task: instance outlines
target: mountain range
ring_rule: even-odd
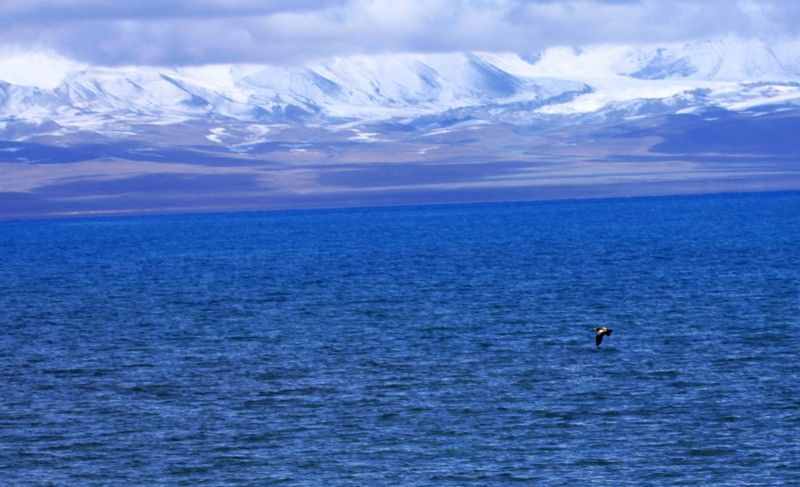
[[[181,207],[224,208],[216,199],[236,194],[234,207],[262,207],[286,198],[279,206],[292,206],[297,199],[347,194],[353,204],[382,203],[374,196],[413,192],[420,201],[437,200],[434,196],[419,197],[419,191],[456,192],[478,187],[484,196],[464,196],[456,200],[487,199],[491,189],[502,198],[528,198],[556,188],[578,188],[563,194],[573,196],[587,189],[627,183],[660,184],[660,191],[676,191],[675,184],[711,180],[717,190],[794,187],[794,163],[800,151],[795,140],[800,118],[800,41],[723,38],[662,45],[603,45],[551,48],[527,54],[474,52],[466,53],[357,55],[286,66],[256,65],[219,65],[180,67],[88,66],[52,55],[23,53],[0,60],[0,162],[11,176],[0,187],[0,193],[24,210],[35,193],[62,194],[53,201],[78,201],[80,197],[143,193],[123,190],[159,176],[175,179],[144,206],[145,194],[134,207],[163,208],[160,197],[181,194]],[[33,174],[32,166],[53,165],[46,174]],[[196,204],[190,196],[199,195],[211,204]],[[325,197],[313,205],[333,205]],[[368,202],[352,195],[369,194]]]

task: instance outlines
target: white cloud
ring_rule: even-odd
[[[83,62],[98,64],[193,64],[251,62],[287,63],[315,57],[356,53],[410,51],[509,50],[526,53],[553,45],[579,45],[603,42],[655,42],[684,40],[730,33],[754,37],[796,36],[800,27],[800,2],[785,0],[435,0],[418,1],[386,0],[192,0],[117,2],[94,0],[6,0],[0,6],[0,48],[46,49]]]

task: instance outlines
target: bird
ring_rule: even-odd
[[[596,327],[594,330],[596,334],[595,339],[596,347],[599,347],[602,342],[604,336],[610,336],[613,330],[604,326]]]

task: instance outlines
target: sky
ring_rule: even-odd
[[[724,35],[751,37],[796,37],[800,28],[800,1],[790,0],[340,0],[140,0],[133,2],[91,0],[5,0],[0,3],[0,53],[36,51],[52,52],[82,63],[97,65],[196,65],[220,63],[263,63],[288,64],[337,55],[401,52],[506,51],[532,53],[554,45],[583,45],[601,43],[677,42]]]

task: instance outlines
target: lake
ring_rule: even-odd
[[[0,378],[0,477],[9,485],[367,485],[415,486],[598,485],[800,485],[800,193],[774,193],[550,202],[0,222]],[[595,348],[593,327],[612,327],[615,333]]]

